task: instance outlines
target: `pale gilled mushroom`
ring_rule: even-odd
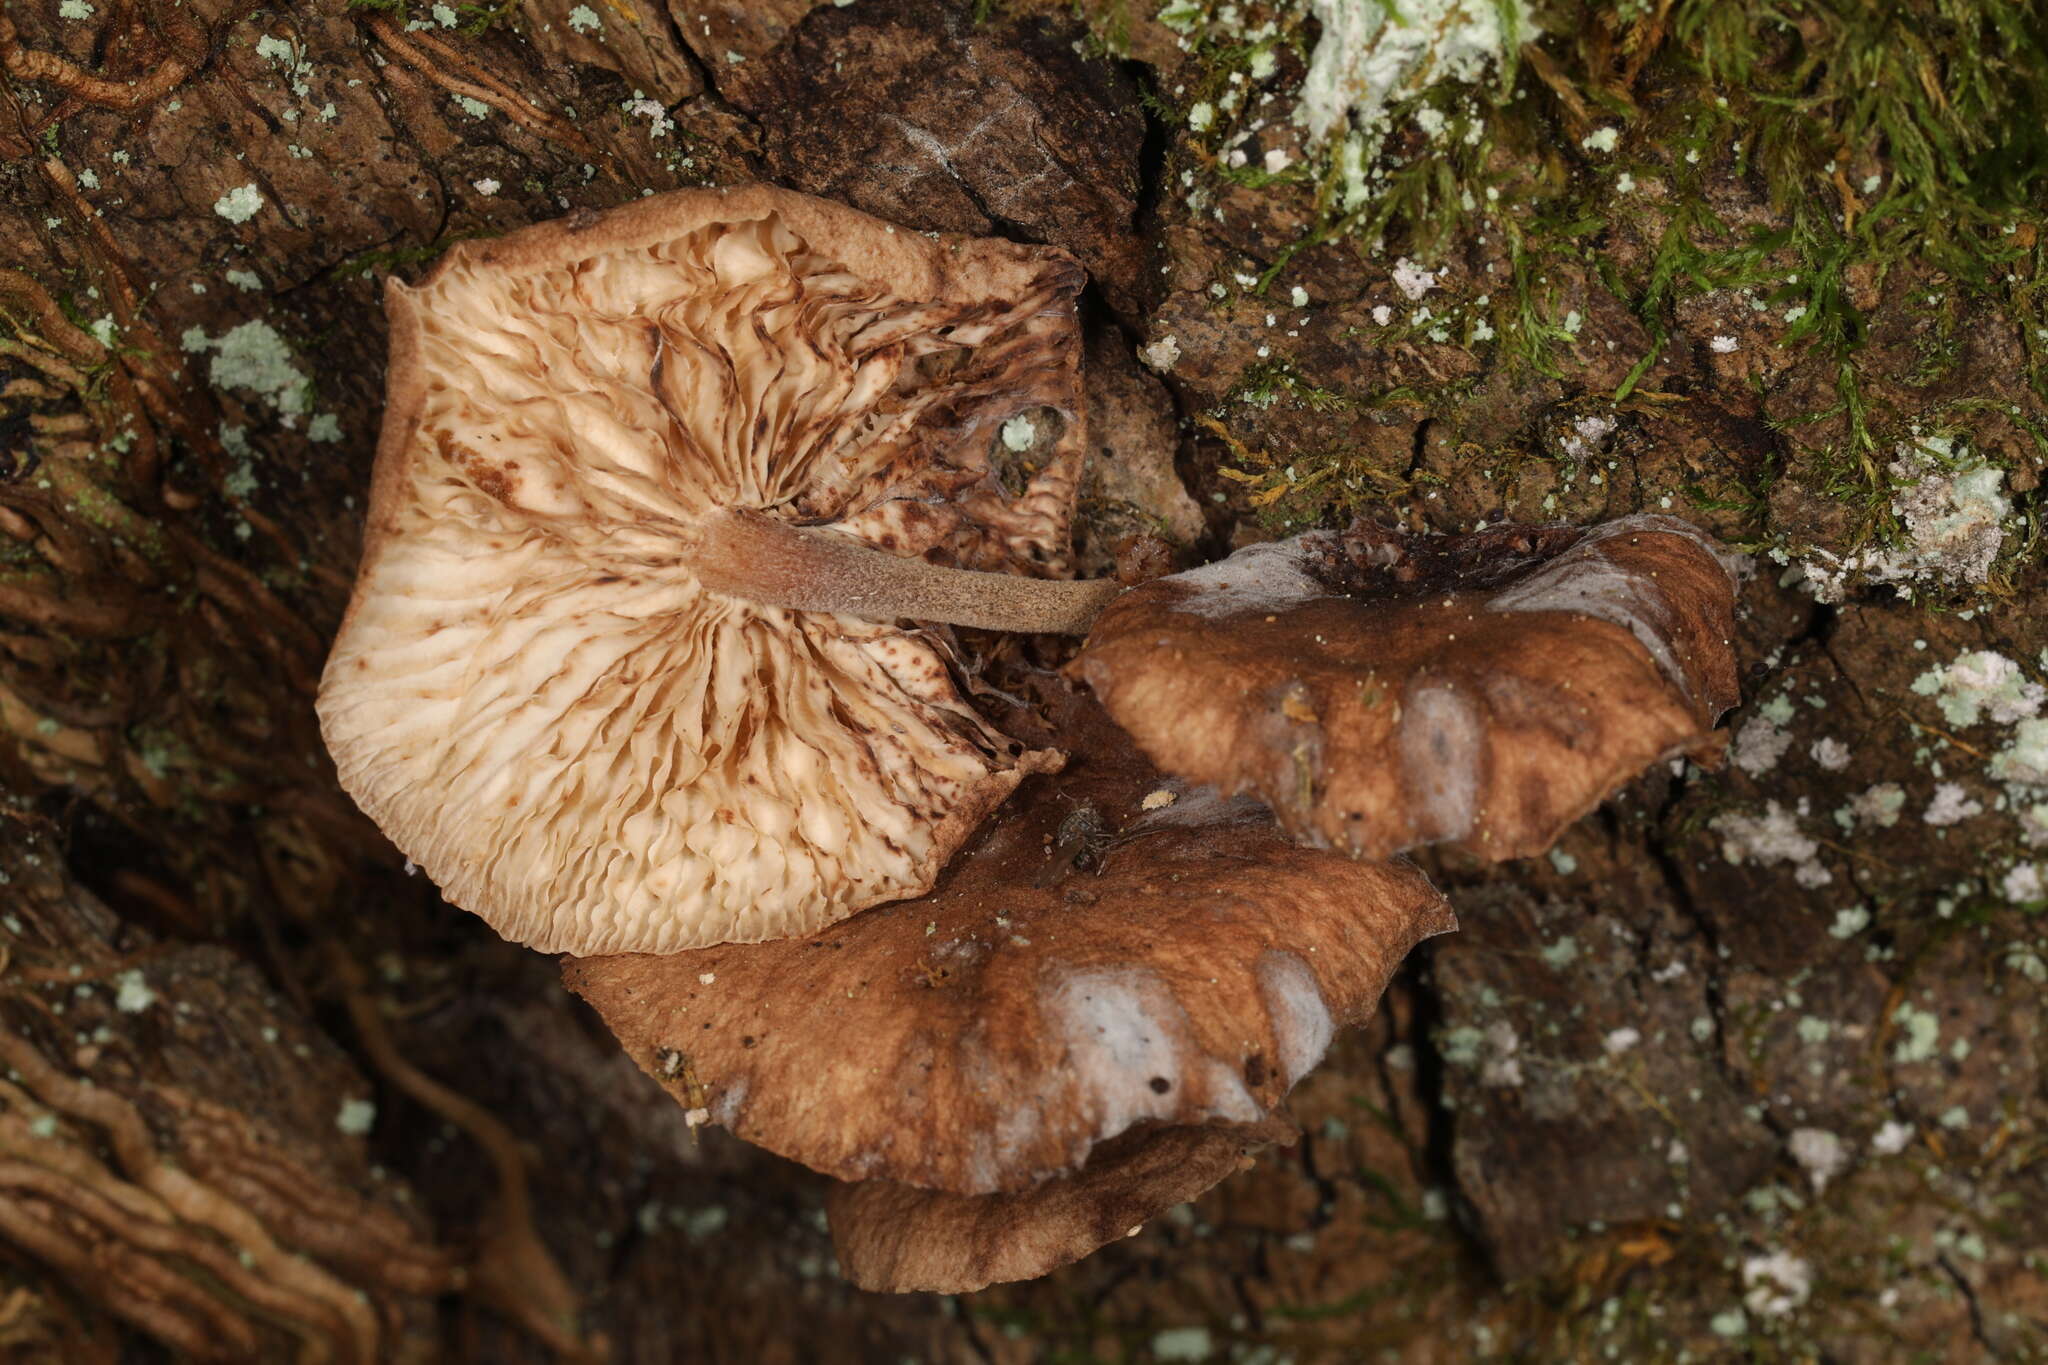
[[[1223,1137],[1199,1143],[1209,1184],[1229,1170],[1209,1160],[1234,1143],[1260,1139],[1291,1086],[1319,1061],[1335,1030],[1366,1013],[1413,944],[1454,927],[1447,902],[1407,863],[1359,861],[1300,847],[1280,837],[1263,807],[1161,779],[1096,706],[1059,689],[1046,700],[1050,723],[1008,716],[1010,730],[1073,752],[1065,771],[1036,780],[964,849],[925,898],[878,907],[801,940],[713,947],[674,956],[624,955],[568,963],[566,982],[595,1007],[631,1055],[697,1117],[843,1181],[883,1181],[947,1195],[1001,1200],[984,1206],[875,1191],[846,1197],[876,1284],[919,1288],[901,1277],[940,1273],[902,1261],[901,1234],[873,1228],[862,1208],[907,1210],[968,1237],[952,1274],[1035,1274],[1127,1230],[1122,1220],[1170,1190],[1127,1144],[1104,1155],[1141,1162],[1088,1176],[1099,1146],[1125,1134],[1216,1128]],[[985,1256],[990,1228],[1033,1229],[1028,1246]]]
[[[1225,561],[1138,587],[1106,609],[1073,667],[1154,762],[1171,773],[1265,800],[1294,838],[1368,858],[1444,840],[1493,861],[1539,853],[1586,811],[1660,758],[1716,750],[1712,726],[1738,698],[1731,638],[1735,577],[1722,550],[1686,523],[1642,515],[1590,529],[1510,527],[1441,539],[1401,534],[1365,524],[1247,548]]]
[[[1115,586],[1061,581],[1083,442],[1074,300],[1082,271],[1056,249],[912,233],[833,204],[760,186],[681,192],[455,247],[419,288],[392,287],[390,388],[359,578],[318,697],[323,731],[346,789],[447,895],[511,938],[548,951],[664,951],[807,932],[876,902],[922,893],[956,847],[1025,774],[1057,765],[1058,754],[1025,750],[990,726],[956,691],[941,642],[898,619],[1037,631],[1081,630]]]

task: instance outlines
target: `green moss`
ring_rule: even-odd
[[[450,233],[431,242],[419,245],[366,251],[346,259],[334,268],[334,273],[341,278],[391,273],[432,262],[460,241],[491,236],[492,232],[482,229],[470,229]]]
[[[1858,509],[1857,541],[1879,532],[1889,507],[1888,452],[1926,412],[1917,394],[1955,375],[1987,305],[2010,320],[2023,342],[2028,382],[2048,394],[2048,138],[2037,112],[2048,105],[2048,47],[2033,6],[2020,0],[1788,0],[1766,7],[1688,0],[1668,5],[1562,0],[1540,14],[1545,36],[1511,88],[1433,88],[1392,107],[1386,148],[1366,199],[1333,148],[1277,170],[1226,163],[1234,137],[1253,120],[1277,117],[1247,75],[1260,54],[1288,48],[1306,59],[1315,34],[1295,12],[1225,23],[1212,14],[1174,10],[1195,59],[1177,97],[1214,115],[1184,136],[1201,196],[1254,189],[1313,200],[1307,227],[1269,257],[1252,292],[1266,295],[1305,249],[1340,243],[1376,261],[1434,258],[1447,242],[1494,235],[1506,248],[1509,282],[1488,292],[1484,327],[1452,328],[1452,340],[1484,349],[1512,374],[1564,379],[1575,340],[1561,295],[1566,282],[1591,276],[1628,304],[1652,339],[1611,396],[1628,400],[1664,353],[1679,305],[1703,292],[1740,291],[1775,325],[1778,345],[1824,359],[1835,400],[1781,428],[1801,447],[1796,470],[1769,469],[1748,494],[1686,490],[1697,501],[1763,519],[1769,481],[1792,472],[1810,490]],[[1904,342],[1917,361],[1904,376],[1888,354],[1884,384],[1872,380],[1871,321],[1857,298],[1890,300],[1907,287],[1929,290],[1927,325]],[[1247,381],[1243,399],[1327,402],[1310,378]],[[1593,125],[1623,132],[1613,153],[1589,156],[1559,132]],[[1770,221],[1728,215],[1728,186],[1760,185]],[[1443,131],[1427,139],[1415,127],[1421,111]],[[1613,250],[1621,240],[1649,243],[1650,253]],[[1658,181],[1658,194],[1626,193],[1638,181]]]

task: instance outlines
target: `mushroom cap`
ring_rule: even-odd
[[[1291,1142],[1298,1135],[1292,1124],[1277,1116],[1257,1125],[1133,1129],[1103,1144],[1081,1170],[1018,1192],[978,1196],[958,1195],[879,1180],[832,1186],[825,1199],[839,1269],[855,1286],[869,1291],[965,1293],[996,1283],[1037,1278],[1130,1234],[1167,1209],[1196,1197],[1250,1164],[1250,1154],[1264,1146]]]
[[[955,847],[1025,774],[1057,763],[1057,754],[1022,751],[962,699],[940,641],[914,628],[759,605],[708,587],[703,578],[744,578],[746,565],[690,566],[708,516],[744,514],[812,527],[884,551],[982,570],[1062,577],[1082,441],[1074,296],[1084,277],[1069,257],[1048,248],[912,233],[831,203],[755,186],[668,194],[454,247],[419,287],[390,286],[390,387],[358,581],[321,685],[318,713],[344,787],[443,893],[511,938],[548,951],[658,951],[808,932],[874,902],[922,893]],[[1022,409],[1059,428],[1034,469],[1003,466],[1002,422]]]
[[[625,955],[568,962],[565,981],[596,1008],[634,1059],[679,1100],[746,1139],[843,1181],[878,1179],[960,1194],[1012,1192],[1084,1166],[1096,1145],[1138,1125],[1259,1124],[1321,1056],[1335,1029],[1368,1012],[1413,944],[1455,926],[1446,901],[1406,862],[1361,862],[1300,847],[1280,837],[1264,808],[1162,780],[1093,703],[1057,687],[1044,722],[1021,712],[1005,724],[1075,751],[1065,771],[1032,779],[951,864],[930,896],[876,908],[801,940],[715,947],[668,957]]]
[[[1366,524],[1250,547],[1221,562],[1135,588],[1104,610],[1073,668],[1162,770],[1266,801],[1295,839],[1371,859],[1441,840],[1493,861],[1543,852],[1575,820],[1661,757],[1714,751],[1713,724],[1739,698],[1731,643],[1735,575],[1714,543],[1682,521],[1641,515],[1590,529],[1508,527],[1441,539],[1407,535]]]

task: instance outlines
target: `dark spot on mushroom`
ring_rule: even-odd
[[[1153,1076],[1148,1082],[1150,1089],[1157,1094],[1167,1094],[1171,1089],[1171,1082],[1164,1076]]]
[[[1268,1077],[1268,1067],[1261,1054],[1253,1053],[1247,1059],[1244,1066],[1244,1073],[1247,1084],[1255,1088],[1263,1085]]]

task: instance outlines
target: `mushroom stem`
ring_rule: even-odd
[[[949,568],[879,551],[840,534],[795,526],[755,512],[734,509],[716,513],[702,524],[690,567],[708,589],[765,605],[883,620],[903,618],[1023,633],[1083,634],[1122,586],[1112,580],[1064,581]]]

